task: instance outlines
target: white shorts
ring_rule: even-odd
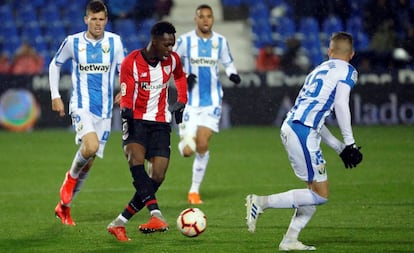
[[[94,131],[97,135],[99,140],[99,148],[96,154],[98,157],[103,158],[103,154],[105,145],[109,137],[111,129],[111,119],[102,118],[97,116],[93,114],[88,111],[82,110],[78,110],[71,113],[72,123],[73,127],[76,132],[75,141],[77,145],[81,144],[82,137],[86,134]]]
[[[297,177],[303,181],[310,182],[314,181],[319,182],[327,181],[327,174],[325,166],[326,162],[323,157],[320,147],[321,138],[318,132],[311,128],[295,122],[285,120],[282,125],[280,135],[284,146],[287,152],[292,167]]]
[[[180,123],[179,128],[179,133],[180,137],[189,136],[196,136],[197,128],[200,126],[206,127],[217,133],[219,132],[219,125],[221,114],[221,106],[217,106],[197,107],[189,106],[187,105],[184,110],[182,123]]]

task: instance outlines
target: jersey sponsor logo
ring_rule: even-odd
[[[80,72],[95,73],[104,73],[109,71],[110,67],[110,65],[108,64],[99,64],[93,63],[95,64],[80,64],[79,63],[78,68]]]
[[[167,87],[167,83],[158,84],[154,85],[150,85],[149,82],[141,82],[141,88],[144,90],[153,90],[162,89]]]
[[[200,57],[202,58],[191,58],[190,60],[192,65],[205,66],[216,66],[217,62],[218,61],[210,58]]]

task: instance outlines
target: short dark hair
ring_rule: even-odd
[[[331,40],[335,41],[339,40],[343,40],[348,41],[352,46],[353,44],[353,38],[351,34],[347,32],[339,31],[341,32],[336,32],[332,34],[331,39]]]
[[[203,4],[199,5],[196,9],[196,13],[198,10],[204,9],[208,9],[212,11],[213,11],[211,6],[207,4]]]
[[[154,36],[162,35],[165,33],[170,34],[174,34],[176,33],[176,29],[175,28],[170,22],[164,21],[160,21],[153,25],[153,26],[151,30],[151,35]]]
[[[106,17],[108,13],[107,10],[107,9],[103,1],[99,0],[92,0],[87,4],[86,11],[86,15],[90,12],[94,13],[103,12],[101,11],[105,12]]]

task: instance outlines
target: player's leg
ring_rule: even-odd
[[[84,167],[88,164],[90,159],[94,157],[99,148],[99,141],[96,128],[94,123],[95,119],[93,115],[88,112],[82,111],[84,110],[80,110],[72,113],[72,123],[75,129],[76,133],[75,139],[76,143],[80,145],[78,150],[72,162],[71,166],[69,170],[65,175],[65,179],[60,190],[60,195],[62,204],[69,205],[72,198],[74,188],[75,188],[79,174]]]
[[[250,232],[254,232],[257,220],[260,213],[267,208],[295,208],[295,214],[292,218],[288,231],[281,243],[280,249],[291,250],[291,249],[308,250],[314,249],[314,247],[304,245],[298,241],[299,232],[304,228],[316,210],[315,205],[324,204],[327,200],[328,185],[325,167],[325,162],[319,147],[320,141],[320,137],[315,131],[303,126],[291,126],[285,122],[282,126],[281,131],[281,138],[286,150],[293,169],[297,177],[303,181],[308,182],[308,189],[295,189],[280,193],[264,196],[249,195],[246,199],[247,211],[247,224]],[[323,196],[318,195],[324,193]]]
[[[89,153],[89,155],[93,155],[88,159],[88,161],[79,172],[75,172],[78,175],[76,184],[72,194],[71,203],[73,200],[80,191],[89,175],[89,172],[93,165],[94,159],[95,161],[96,156],[103,158],[105,146],[109,137],[111,129],[111,119],[102,119],[94,117],[93,122],[93,128],[97,136],[88,133],[82,137],[82,143],[87,143],[85,146],[85,154]],[[98,147],[96,150],[96,145]],[[90,128],[90,126],[87,127]]]
[[[190,106],[186,106],[184,110],[183,117],[183,122],[179,124],[179,129],[178,127],[179,132],[180,140],[178,144],[178,149],[181,155],[185,157],[190,157],[196,150],[196,142],[195,142],[197,126],[198,117],[199,117],[198,113],[195,109]]]
[[[326,203],[328,199],[328,184],[327,175],[325,167],[325,161],[320,146],[321,138],[319,134],[314,130],[297,123],[288,123],[282,126],[281,136],[290,160],[293,169],[295,173],[301,180],[306,181],[308,185],[308,189],[297,189],[293,190],[286,196],[278,195],[274,195],[269,198],[270,206],[277,206],[286,201],[293,203],[295,208],[295,212],[292,218],[286,233],[279,245],[279,250],[315,250],[316,248],[312,246],[305,245],[297,239],[300,233],[310,220],[316,211],[316,206]]]
[[[192,183],[188,195],[188,200],[190,204],[201,204],[202,202],[199,191],[205,175],[208,163],[210,158],[209,149],[209,142],[214,132],[217,133],[219,132],[219,124],[221,113],[221,107],[208,107],[202,109],[199,116],[198,125],[196,135],[196,153],[195,158],[193,162],[192,173]]]
[[[148,166],[148,172],[151,183],[151,187],[153,194],[147,198],[154,197],[148,204],[144,201],[151,215],[150,220],[146,223],[139,226],[139,230],[145,233],[149,233],[157,231],[164,231],[168,230],[168,224],[165,220],[158,205],[158,202],[155,196],[155,193],[164,180],[169,163],[170,153],[170,137],[171,129],[169,125],[160,124],[162,125],[151,126],[150,141],[148,144],[147,157],[149,161]]]
[[[112,221],[108,224],[107,228],[108,232],[112,234],[116,237],[118,241],[129,241],[130,239],[127,235],[126,233],[125,226],[128,221],[138,212],[143,208],[145,207],[144,203],[142,201],[140,196],[135,192],[134,196],[132,198],[123,211]]]
[[[69,205],[72,199],[73,192],[77,183],[77,180],[82,169],[88,164],[90,159],[92,159],[97,150],[99,146],[99,142],[97,136],[95,132],[89,132],[82,137],[82,142],[79,149],[76,154],[73,160],[70,168],[68,172],[66,173],[64,181],[61,187],[60,192],[61,202],[65,205]]]

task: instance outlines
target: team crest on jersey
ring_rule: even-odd
[[[127,87],[125,82],[122,82],[120,86],[121,92],[121,96],[125,96],[126,95]]]
[[[218,46],[218,42],[214,41],[212,44],[212,48],[214,49],[218,49],[219,45]]]
[[[110,48],[109,45],[102,45],[102,52],[105,53],[109,53],[110,52]]]
[[[164,66],[163,69],[166,74],[170,74],[171,72],[171,66]]]

